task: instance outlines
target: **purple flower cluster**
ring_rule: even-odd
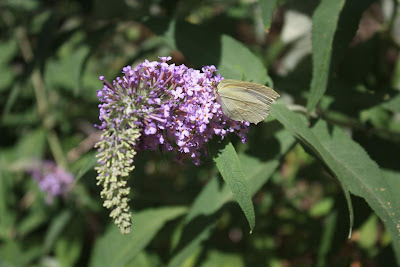
[[[176,157],[180,160],[185,156],[189,156],[196,165],[200,164],[200,158],[201,152],[205,151],[205,144],[215,136],[225,137],[229,132],[235,132],[245,143],[248,123],[234,121],[225,116],[216,100],[214,92],[216,86],[223,77],[214,73],[218,70],[213,66],[204,66],[201,71],[189,68],[184,65],[177,66],[173,64],[169,65],[165,62],[171,59],[163,56],[160,62],[152,62],[146,61],[133,68],[129,66],[123,68],[123,78],[118,77],[111,86],[103,77],[99,78],[106,84],[98,93],[99,100],[104,103],[99,105],[101,122],[100,129],[112,128],[117,129],[123,126],[127,118],[137,117],[136,126],[142,130],[142,135],[136,150],[156,150],[161,146],[164,150],[176,152]]]
[[[174,152],[177,160],[181,161],[185,158],[190,158],[196,164],[201,164],[200,157],[206,150],[205,144],[216,135],[223,138],[230,132],[234,132],[245,142],[249,123],[233,121],[224,115],[214,93],[217,85],[222,79],[221,75],[216,75],[216,68],[212,66],[205,66],[201,71],[189,68],[184,65],[178,66],[166,63],[170,58],[162,57],[160,61],[146,61],[133,68],[129,66],[123,68],[123,75],[110,83],[101,75],[100,79],[104,84],[103,89],[98,91],[97,96],[101,102],[99,118],[101,122],[97,127],[103,131],[102,138],[96,145],[98,149],[97,157],[100,166],[96,167],[98,184],[102,186],[101,197],[105,199],[103,205],[111,211],[110,216],[119,227],[122,233],[130,233],[131,219],[128,203],[130,189],[127,185],[127,179],[130,173],[134,168],[133,159],[138,150],[155,150],[160,147],[165,150]]]
[[[36,166],[30,168],[30,172],[33,178],[38,184],[40,188],[43,192],[47,193],[47,201],[51,202],[55,196],[65,196],[71,189],[73,185],[74,179],[73,175],[61,168],[57,166],[54,162],[50,161],[45,161]]]

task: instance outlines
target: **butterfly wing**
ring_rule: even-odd
[[[265,119],[269,114],[269,110],[265,108],[265,104],[260,101],[256,99],[249,100],[243,101],[240,95],[236,94],[232,96],[229,96],[229,93],[221,97],[221,101],[220,101],[222,112],[230,118],[237,121],[248,121],[256,124],[261,121]]]
[[[231,119],[239,121],[248,121],[256,124],[266,118],[269,114],[269,108],[271,104],[279,95],[273,90],[265,86],[253,83],[240,81],[231,80],[227,79],[220,82],[217,93],[218,93],[217,101],[221,104],[222,111]]]
[[[226,90],[224,89],[229,89],[242,90],[253,96],[258,98],[261,101],[268,105],[269,105],[275,101],[280,95],[277,93],[272,89],[266,86],[250,82],[240,81],[228,79],[224,79],[226,80],[221,81],[218,86],[218,92],[220,92],[221,88],[224,92]]]

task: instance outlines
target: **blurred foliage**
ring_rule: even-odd
[[[302,0],[267,0],[189,1],[167,0],[68,1],[2,0],[0,7],[0,198],[0,266],[333,266],[394,266],[400,264],[400,199],[397,193],[400,188],[400,8],[397,0]],[[110,81],[120,74],[122,67],[168,55],[172,56],[172,62],[199,69],[204,65],[215,64],[223,77],[268,84],[282,95],[272,110],[272,115],[266,122],[251,126],[247,143],[242,144],[232,135],[227,158],[213,159],[204,156],[201,167],[191,163],[177,164],[169,153],[145,152],[137,154],[136,167],[129,181],[132,188],[133,226],[131,235],[121,236],[102,205],[97,186],[93,146],[100,134],[93,125],[99,122],[96,91],[103,86],[97,78],[102,74]],[[44,194],[26,170],[33,161],[51,159],[75,175],[74,187],[67,197],[48,203]],[[242,172],[247,185],[246,194],[252,195],[254,209],[253,214],[235,202],[238,193],[230,189],[218,173],[218,160],[233,162],[231,172]],[[255,227],[250,235],[248,222],[244,212]],[[349,228],[353,232],[348,240]]]

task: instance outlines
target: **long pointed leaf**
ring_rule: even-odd
[[[312,54],[313,64],[313,73],[310,94],[308,98],[307,108],[309,112],[312,112],[325,92],[327,87],[330,69],[332,46],[337,25],[340,13],[345,3],[345,0],[322,0],[314,13],[312,21],[313,22],[312,29],[312,44],[313,50]]]
[[[220,142],[214,144],[210,146],[210,151],[216,164],[219,171],[225,182],[227,183],[235,198],[245,215],[248,221],[250,227],[250,231],[252,231],[255,225],[255,218],[254,209],[252,201],[247,182],[244,176],[240,161],[232,144],[226,138]]]
[[[307,122],[304,117],[289,110],[285,106],[281,104],[271,105],[271,113],[295,136],[305,145],[313,151],[332,171],[339,180],[343,189],[344,194],[346,198],[349,210],[350,223],[349,232],[349,237],[351,234],[351,230],[353,225],[354,217],[349,190],[349,189],[344,187],[344,180],[346,177],[343,172],[342,167],[325,148],[320,141],[309,128]]]
[[[269,29],[269,28],[271,25],[272,20],[274,13],[275,8],[278,1],[279,0],[259,0],[259,5],[261,9],[261,11],[264,27],[265,29]]]
[[[393,244],[398,260],[400,253],[400,235],[398,227],[400,219],[400,202],[390,183],[383,175],[377,164],[373,161],[362,147],[351,139],[340,129],[336,127],[331,130],[324,121],[319,121],[312,130],[308,129],[307,125],[302,116],[295,114],[282,105],[273,105],[272,110],[272,114],[293,133],[307,146],[317,154],[320,158],[332,171],[339,180],[348,199],[349,205],[351,205],[348,194],[350,192],[365,199],[370,206],[385,224],[393,239]],[[349,206],[351,221],[353,216],[351,206]]]
[[[283,129],[276,133],[273,138],[266,138],[265,143],[277,141],[280,149],[277,153],[273,153],[272,158],[266,161],[261,161],[257,158],[242,153],[238,155],[240,160],[243,164],[244,173],[246,173],[245,179],[247,179],[250,192],[253,195],[264,185],[279,166],[279,159],[286,154],[295,141],[289,132]],[[189,231],[193,231],[192,227],[188,224],[195,220],[204,216],[211,216],[219,211],[225,203],[234,200],[233,194],[225,183],[221,189],[217,177],[213,177],[208,183],[197,197],[185,219],[186,227]],[[190,240],[179,250],[170,261],[169,266],[181,266],[199,250],[202,242],[209,237],[215,225],[215,220],[207,220],[202,226],[202,230],[192,236]],[[183,243],[181,239],[180,245]]]
[[[247,181],[251,195],[253,195],[264,185],[279,166],[280,162],[279,161],[282,156],[287,153],[291,146],[294,144],[295,140],[288,131],[283,129],[276,133],[274,138],[270,138],[266,139],[265,143],[277,141],[279,145],[280,149],[279,153],[267,161],[262,161],[257,158],[248,155],[244,153],[239,153],[239,159],[242,164],[243,170],[246,174],[245,178]],[[230,201],[234,201],[234,197],[230,189],[225,183],[221,188],[220,186],[217,177],[213,177],[196,198],[185,219],[186,223],[190,221],[194,218],[201,215],[210,215],[216,212],[223,207],[223,205]]]
[[[393,245],[399,261],[400,258],[400,232],[399,228],[400,216],[400,200],[396,191],[396,184],[392,184],[389,179],[385,178],[378,165],[372,160],[364,149],[358,144],[352,140],[340,129],[336,127],[329,133],[326,122],[321,121],[314,127],[313,131],[322,144],[329,152],[337,163],[341,166],[342,170],[343,180],[344,187],[352,193],[360,197],[364,198],[369,205],[382,220],[391,234],[393,241]]]

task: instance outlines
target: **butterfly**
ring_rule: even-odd
[[[224,79],[218,84],[216,92],[216,101],[219,103],[224,114],[231,119],[237,121],[247,121],[256,124],[264,120],[269,114],[269,107],[280,95],[270,88],[266,86],[250,82],[241,81],[228,79]]]

